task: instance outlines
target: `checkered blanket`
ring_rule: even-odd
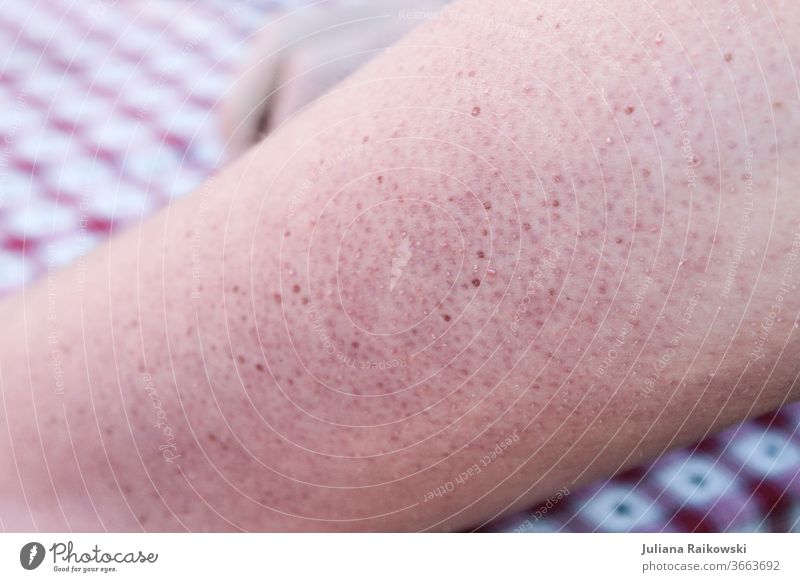
[[[0,109],[0,293],[7,294],[51,268],[67,264],[122,227],[133,224],[194,187],[222,163],[222,143],[215,110],[230,84],[235,65],[243,56],[245,38],[283,5],[306,2],[199,0],[88,0],[78,3],[67,0],[2,0],[0,15]],[[656,462],[578,491],[561,491],[537,507],[487,525],[485,531],[800,531],[800,406],[794,405],[707,439],[693,447],[668,454]]]

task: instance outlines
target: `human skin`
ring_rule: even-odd
[[[317,98],[417,25],[420,20],[398,17],[407,12],[432,12],[446,4],[445,0],[374,0],[367,3],[337,5],[323,2],[282,14],[261,27],[248,44],[248,58],[243,62],[221,104],[220,118],[226,141],[226,154],[232,158],[240,155],[262,136],[283,123],[310,101]]]
[[[194,193],[65,271],[0,305],[6,329],[0,342],[2,402],[0,517],[7,530],[449,530],[466,528],[655,457],[661,452],[797,398],[799,245],[797,35],[800,11],[794,2],[693,3],[675,0],[652,7],[638,2],[584,3],[564,14],[556,2],[462,2],[416,31],[293,119]]]

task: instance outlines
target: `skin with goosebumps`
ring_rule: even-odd
[[[1,306],[7,330],[0,342],[3,432],[0,518],[7,529],[214,530],[445,530],[475,526],[494,516],[648,459],[665,450],[796,398],[800,209],[797,199],[800,122],[795,74],[800,9],[796,3],[605,2],[563,12],[556,1],[529,2],[459,2],[372,62],[194,193],[67,271]]]

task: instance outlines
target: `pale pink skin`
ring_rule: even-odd
[[[799,266],[783,286],[784,270],[795,264],[800,214],[798,183],[798,3],[772,1],[741,4],[658,2],[658,14],[641,2],[586,3],[578,14],[560,15],[557,2],[462,1],[443,19],[429,22],[194,193],[70,269],[3,305],[0,368],[3,394],[0,489],[2,527],[13,530],[446,530],[464,528],[654,457],[664,450],[797,398]],[[685,158],[672,96],[682,101],[691,149]],[[481,460],[514,432],[520,437],[487,464]],[[405,368],[359,369],[358,365],[405,359]],[[737,252],[744,209],[752,199],[749,228]],[[696,184],[690,197],[686,158],[695,158]],[[452,492],[429,494],[450,482]],[[477,463],[481,472],[459,478]]]
[[[398,17],[409,12],[434,11],[446,4],[446,0],[373,0],[365,3],[345,4],[330,2],[318,2],[306,8],[279,13],[261,26],[248,41],[248,55],[240,65],[231,87],[226,92],[220,108],[221,125],[226,139],[226,153],[230,159],[238,157],[265,133],[279,127],[307,105],[419,24],[419,19]]]

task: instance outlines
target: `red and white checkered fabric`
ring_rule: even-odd
[[[119,228],[136,222],[197,185],[222,162],[222,145],[215,109],[229,87],[235,66],[244,53],[243,41],[277,9],[305,1],[148,0],[3,0],[0,9],[0,41],[5,57],[0,56],[0,282],[0,294],[8,294],[45,271],[68,263]],[[800,531],[800,406],[794,405],[701,442],[696,448],[674,452],[654,463],[487,526],[487,530],[556,531]]]

